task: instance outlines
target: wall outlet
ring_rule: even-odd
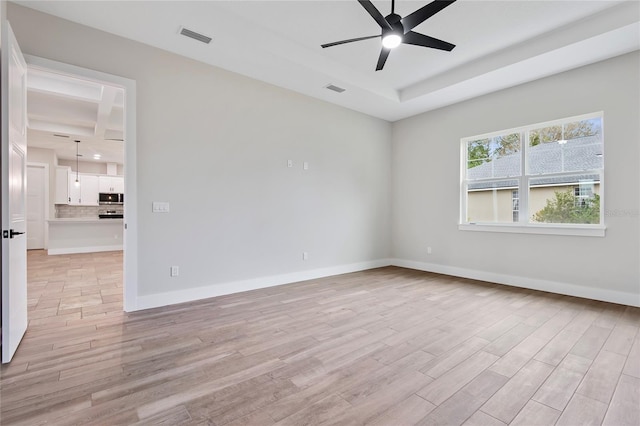
[[[292,168],[293,166],[293,160],[287,160],[287,166],[288,168]]]
[[[309,168],[309,163],[305,161],[304,163],[303,161],[303,170],[308,170]]]
[[[309,253],[307,252],[303,252],[302,257],[303,260],[305,261],[309,259]]]
[[[179,267],[177,266],[171,266],[170,271],[170,273],[171,277],[175,277],[179,275]]]
[[[432,254],[432,249],[429,245],[427,248],[427,254],[430,254],[428,255]]]

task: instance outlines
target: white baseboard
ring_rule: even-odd
[[[123,246],[121,243],[120,245],[102,246],[73,247],[69,248],[63,248],[47,249],[47,255],[73,254],[84,253],[98,252],[115,251],[119,251],[123,250]]]
[[[414,261],[399,259],[390,259],[391,265],[406,268],[479,280],[512,286],[537,290],[590,299],[632,306],[640,307],[640,293],[630,293],[600,288],[589,287],[566,283],[490,272]]]
[[[424,271],[490,282],[512,286],[621,304],[640,307],[640,294],[629,293],[558,282],[456,267],[399,259],[380,259],[373,261],[363,262],[272,276],[222,283],[182,290],[149,295],[138,296],[132,309],[127,309],[128,312],[165,306],[247,291],[304,281],[387,266],[395,266]]]
[[[389,258],[377,260],[317,269],[286,274],[258,278],[211,285],[182,290],[149,295],[138,296],[133,311],[154,308],[209,298],[224,295],[281,285],[304,281],[387,266],[391,264]]]

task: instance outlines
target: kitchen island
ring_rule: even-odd
[[[48,254],[50,255],[112,251],[123,250],[123,219],[74,218],[57,218],[48,220]]]

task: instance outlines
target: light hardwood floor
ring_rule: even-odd
[[[130,314],[122,313],[121,253],[46,256],[42,251],[29,252],[29,329],[12,363],[2,368],[0,424],[113,425],[127,424],[208,425],[442,425],[553,425],[603,424],[615,426],[640,424],[640,309],[391,267],[287,285]]]

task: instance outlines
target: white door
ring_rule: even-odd
[[[1,164],[2,238],[2,362],[6,363],[11,360],[27,328],[26,242],[26,70],[26,64],[6,17],[1,18],[1,71],[0,91],[2,100],[1,107]]]
[[[44,249],[45,209],[45,168],[41,166],[27,165],[27,229],[27,250],[36,249]]]

